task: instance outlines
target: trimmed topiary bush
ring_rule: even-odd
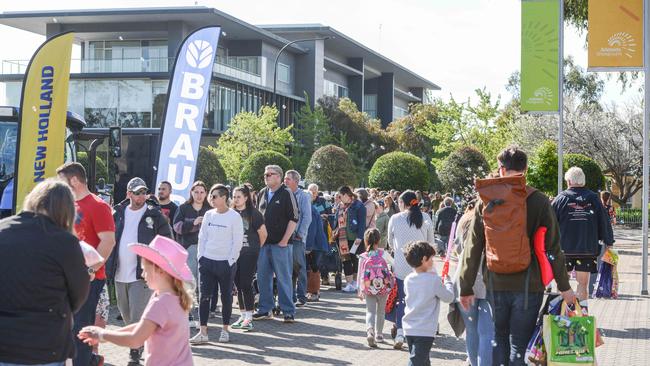
[[[412,154],[401,152],[391,152],[378,158],[369,173],[369,186],[383,190],[395,189],[401,191],[409,189],[426,191],[429,187],[429,176],[426,164],[420,159]]]
[[[285,172],[293,167],[291,161],[284,155],[275,151],[265,150],[253,154],[242,164],[242,170],[239,176],[239,184],[251,183],[255,190],[260,190],[265,187],[264,178],[263,180],[264,168],[268,165],[279,165],[283,170]]]
[[[109,182],[108,177],[108,170],[106,165],[102,158],[96,155],[96,175],[96,183],[100,178],[104,178],[105,182],[107,183]],[[77,161],[84,166],[84,167],[88,176],[89,173],[89,164],[87,152],[77,152]]]
[[[441,168],[437,174],[445,190],[448,192],[454,191],[458,193],[469,194],[474,191],[474,183],[475,179],[485,178],[489,171],[489,165],[483,154],[477,149],[473,147],[465,146],[451,153],[443,162]]]
[[[201,180],[209,187],[214,184],[220,183],[225,184],[227,183],[226,173],[220,162],[216,153],[212,150],[204,146],[200,146],[199,149],[197,164],[197,170],[195,180]]]
[[[326,145],[316,150],[310,159],[305,176],[305,180],[310,183],[315,183],[319,185],[319,189],[327,191],[333,191],[344,185],[355,186],[355,169],[352,160],[348,154],[343,148],[333,145]]]
[[[551,196],[557,196],[558,165],[557,145],[552,141],[544,141],[537,149],[531,160],[529,157],[529,167],[527,175],[527,184]]]
[[[581,154],[566,154],[563,162],[565,167],[565,171],[574,166],[581,168],[585,174],[586,182],[586,187],[592,191],[597,192],[605,188],[605,177],[600,167],[593,159]]]

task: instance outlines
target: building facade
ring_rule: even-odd
[[[174,58],[182,42],[193,30],[210,25],[220,25],[222,29],[210,88],[203,133],[206,143],[214,143],[214,138],[225,131],[234,115],[241,111],[258,111],[261,106],[275,102],[280,107],[279,125],[286,126],[293,123],[294,114],[308,100],[312,105],[323,95],[351,98],[360,109],[381,120],[384,126],[408,112],[408,104],[426,102],[427,91],[439,89],[436,85],[380,55],[333,29],[320,25],[291,25],[255,26],[212,8],[202,7],[181,7],[177,8],[116,9],[62,11],[8,12],[0,14],[0,24],[50,37],[69,30],[75,32],[75,52],[73,56],[68,104],[70,110],[85,117],[88,127],[107,127],[111,126],[157,128],[161,126]],[[19,106],[23,76],[29,60],[2,60],[0,71],[0,87],[5,87],[6,105]],[[273,90],[276,58],[281,48],[292,40],[328,38],[297,42],[287,47],[278,57],[275,95]]]

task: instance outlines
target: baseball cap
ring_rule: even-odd
[[[136,192],[142,189],[144,189],[148,190],[148,188],[144,180],[138,177],[134,177],[128,182],[127,187],[127,191],[134,192]]]

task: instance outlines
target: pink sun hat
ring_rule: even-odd
[[[158,234],[148,245],[137,243],[129,244],[128,247],[131,251],[155,264],[170,275],[182,281],[194,283],[194,278],[187,264],[188,252],[179,244],[173,240]]]

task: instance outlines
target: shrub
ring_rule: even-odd
[[[310,183],[314,183],[318,184],[321,190],[330,191],[336,190],[341,186],[346,185],[355,186],[355,168],[351,158],[343,148],[333,145],[326,145],[316,150],[310,159],[305,176],[305,180]]]
[[[242,170],[239,176],[239,184],[251,183],[255,190],[261,190],[265,185],[263,177],[264,169],[267,165],[279,165],[285,173],[288,170],[292,169],[292,162],[284,155],[275,151],[266,150],[252,154],[242,165]]]
[[[392,152],[379,157],[371,169],[369,175],[369,186],[384,190],[396,189],[402,191],[407,189],[418,190],[427,190],[429,187],[429,176],[427,166],[423,161],[414,155],[402,152]]]
[[[107,184],[109,182],[108,177],[108,170],[106,165],[102,158],[96,155],[96,172],[95,183],[101,178],[103,178]],[[89,173],[89,162],[87,152],[77,152],[77,161],[84,166],[84,167],[88,176]]]
[[[592,191],[597,192],[605,188],[605,177],[600,167],[593,159],[581,154],[568,154],[564,156],[565,173],[568,168],[575,166],[581,168],[585,174],[586,182],[586,187]]]
[[[225,184],[227,181],[226,174],[215,152],[207,147],[201,146],[200,145],[199,150],[195,180],[202,180],[209,188],[212,184],[221,183]]]
[[[451,153],[443,162],[438,175],[442,184],[444,189],[448,192],[454,191],[465,195],[473,193],[475,179],[485,178],[489,171],[489,165],[483,154],[477,149],[473,147],[465,146]]]
[[[557,146],[554,141],[545,141],[537,149],[533,157],[529,162],[529,169],[527,175],[527,184],[551,196],[557,196],[557,190],[558,165]]]

